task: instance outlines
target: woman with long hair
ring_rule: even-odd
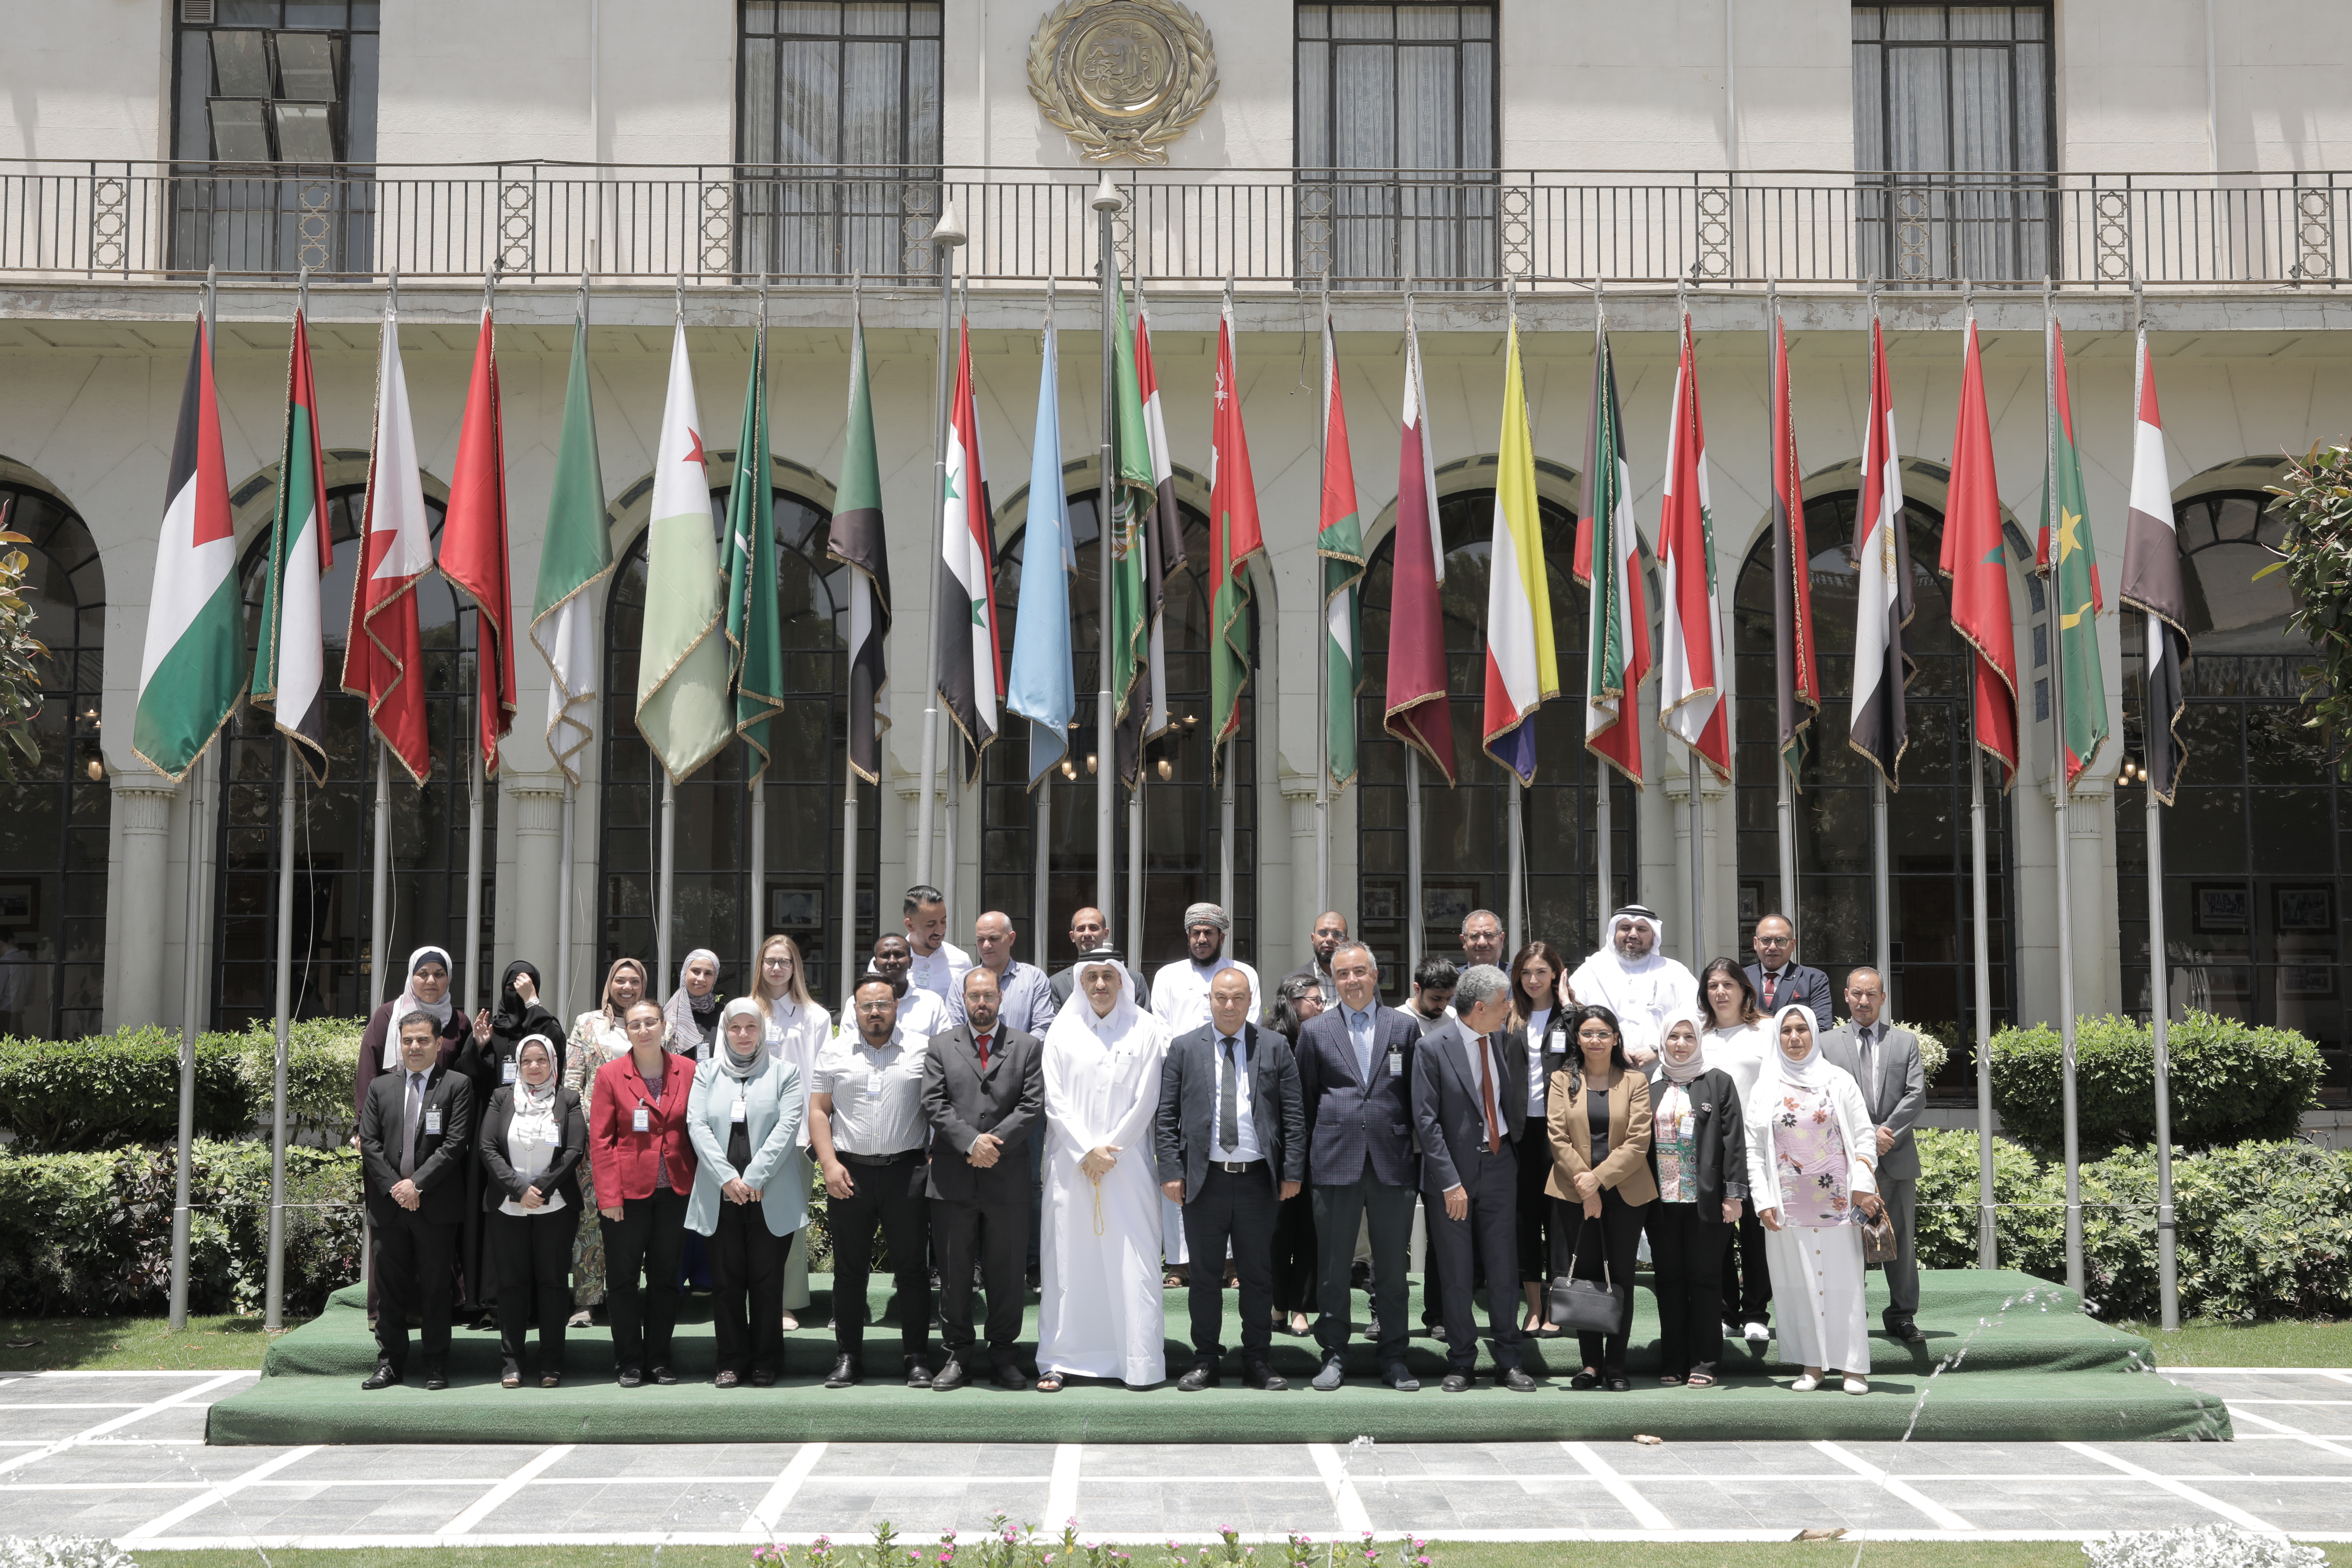
[[[1572,1389],[1631,1390],[1625,1364],[1630,1326],[1632,1281],[1646,1211],[1659,1193],[1649,1166],[1653,1116],[1648,1083],[1643,1072],[1630,1066],[1619,1018],[1608,1006],[1582,1005],[1570,1011],[1578,1049],[1550,1082],[1549,1139],[1555,1164],[1546,1192],[1559,1203],[1558,1218],[1572,1227],[1573,1275],[1608,1282],[1621,1305],[1613,1329],[1606,1333],[1580,1332],[1582,1369],[1570,1380]],[[1599,1245],[1588,1249],[1585,1237],[1597,1229]]]
[[[1525,1124],[1517,1142],[1517,1177],[1516,1222],[1517,1253],[1526,1307],[1523,1334],[1556,1334],[1546,1316],[1546,1288],[1567,1237],[1552,1222],[1552,1206],[1543,1192],[1553,1164],[1548,1132],[1547,1092],[1552,1073],[1567,1065],[1571,1037],[1564,1015],[1574,997],[1566,991],[1567,966],[1556,948],[1538,939],[1526,943],[1512,959],[1508,973],[1512,1009],[1508,1036],[1520,1044],[1526,1054],[1528,1099]]]
[[[1299,1194],[1278,1204],[1274,1242],[1274,1308],[1290,1334],[1304,1336],[1312,1330],[1309,1314],[1316,1305],[1318,1287],[1318,1245],[1313,1215],[1311,1188],[1303,1185]],[[1280,982],[1263,1025],[1296,1047],[1303,1024],[1323,1012],[1319,983],[1307,975],[1291,975]]]
[[[1754,984],[1736,959],[1717,958],[1700,973],[1696,1009],[1706,1026],[1700,1040],[1707,1067],[1723,1071],[1731,1080],[1743,1108],[1753,1091],[1771,1047],[1768,1016],[1761,1011]],[[1752,1202],[1744,1206],[1731,1244],[1725,1248],[1722,1268],[1722,1300],[1727,1331],[1741,1335],[1759,1354],[1769,1337],[1769,1316],[1772,1294],[1764,1229]]]
[[[580,1096],[584,1119],[593,1120],[595,1080],[602,1067],[630,1051],[630,1042],[624,1022],[627,1010],[646,995],[646,969],[637,959],[624,956],[611,963],[601,994],[600,1005],[579,1014],[571,1032],[562,1081]],[[605,1300],[605,1259],[602,1226],[597,1223],[593,1163],[584,1160],[577,1169],[582,1194],[579,1230],[572,1255],[572,1276],[574,1310],[568,1323],[571,1328],[590,1328],[593,1310]]]
[[[751,1000],[759,1010],[769,1055],[795,1068],[803,1097],[813,1082],[816,1056],[831,1034],[829,1011],[814,1002],[807,987],[802,952],[792,936],[780,933],[768,937],[761,946]],[[797,1312],[810,1305],[805,1226],[795,1226],[782,1267],[781,1326],[787,1333],[799,1328]],[[809,1139],[805,1113],[795,1125],[796,1158],[805,1158]]]

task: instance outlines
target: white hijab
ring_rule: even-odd
[[[1142,1032],[1147,1019],[1137,998],[1134,978],[1124,964],[1111,960],[1080,960],[1070,1001],[1058,1010],[1045,1039],[1049,1049],[1105,1048],[1117,1049],[1129,1044]],[[1119,994],[1108,1016],[1097,1016],[1085,985],[1087,971],[1097,967],[1109,967],[1119,978]]]
[[[1671,1082],[1686,1087],[1710,1068],[1706,1054],[1706,1025],[1695,1007],[1685,1006],[1668,1012],[1661,1021],[1656,1046],[1658,1053],[1657,1064],[1661,1076]],[[1691,1025],[1697,1046],[1687,1062],[1679,1065],[1674,1062],[1666,1049],[1667,1039],[1676,1026],[1685,1023]]]
[[[389,1016],[381,1068],[388,1071],[400,1065],[399,1020],[415,1012],[422,1012],[435,1018],[437,1027],[446,1027],[454,1011],[446,986],[440,1002],[425,1004],[414,994],[415,973],[428,958],[438,959],[452,985],[455,980],[454,964],[446,950],[430,945],[415,950],[408,960],[406,979]]]
[[[1827,1089],[1833,1068],[1822,1053],[1819,1023],[1807,1006],[1791,1003],[1780,1007],[1771,1017],[1765,1044],[1766,1058],[1759,1082],[1759,1091],[1774,1080],[1795,1087],[1814,1089]],[[1786,1019],[1792,1014],[1802,1017],[1811,1034],[1811,1048],[1804,1058],[1792,1061],[1780,1047],[1781,1029]]]
[[[518,1044],[516,1056],[519,1064],[523,1048],[534,1041],[541,1044],[547,1054],[551,1068],[549,1079],[545,1085],[535,1088],[518,1074],[513,1102],[515,1116],[551,1117],[562,1084],[560,1075],[554,1070],[556,1053],[554,1042],[544,1033],[534,1033],[526,1037]]]

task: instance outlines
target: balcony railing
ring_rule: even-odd
[[[2219,174],[1491,172],[1119,171],[1133,198],[1114,225],[1120,261],[1156,284],[1317,285],[1328,268],[1335,288],[1493,289],[1509,276],[1530,287],[1585,280],[1812,286],[2038,286],[2045,273],[2064,286],[2338,287],[2352,274],[2352,175],[2298,172]],[[935,275],[927,239],[943,194],[953,195],[971,239],[960,265],[976,284],[1083,280],[1097,268],[1093,173],[881,167],[636,166],[530,163],[451,166],[242,166],[43,161],[0,163],[0,277],[146,279],[200,275],[210,266],[230,278],[349,277],[563,279],[575,277],[734,282],[766,275],[781,283],[911,282]]]

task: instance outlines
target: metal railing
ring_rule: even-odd
[[[1312,285],[1328,268],[1337,288],[1494,289],[1510,275],[1531,286],[1586,280],[1835,286],[2038,286],[2045,272],[2063,285],[2340,286],[2351,273],[2352,176],[2300,171],[2213,174],[1546,172],[1176,171],[1116,171],[1134,196],[1115,225],[1120,258],[1155,284]],[[657,279],[910,281],[931,275],[928,236],[944,195],[953,195],[971,237],[962,264],[977,284],[1089,279],[1095,272],[1094,173],[877,167],[593,165],[541,162],[469,165],[240,165],[0,162],[0,277],[163,279],[217,268],[225,277],[439,277]]]

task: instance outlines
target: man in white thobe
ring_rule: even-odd
[[[1216,903],[1198,902],[1188,907],[1185,916],[1185,936],[1190,957],[1163,966],[1151,979],[1151,1010],[1165,1026],[1171,1041],[1213,1021],[1208,985],[1217,974],[1230,969],[1244,973],[1249,983],[1249,1019],[1264,1016],[1259,978],[1253,966],[1228,956],[1223,950],[1231,921],[1227,912]],[[1180,1205],[1169,1201],[1163,1209],[1162,1223],[1171,1279],[1190,1283],[1181,1272],[1190,1265]]]
[[[1695,976],[1685,965],[1663,954],[1663,928],[1655,912],[1641,905],[1627,905],[1612,917],[1607,942],[1576,969],[1569,983],[1575,1004],[1604,1005],[1616,1014],[1628,1062],[1645,1068],[1654,1062],[1664,1020],[1673,1012],[1704,1005]]]

